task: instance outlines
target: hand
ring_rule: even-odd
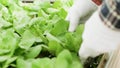
[[[79,23],[80,18],[84,16],[90,12],[91,11],[95,10],[97,7],[91,0],[75,0],[75,1],[72,7],[69,9],[68,14],[66,18],[66,20],[70,22],[69,29],[67,30],[71,32],[75,31],[76,28]]]

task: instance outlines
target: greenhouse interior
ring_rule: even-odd
[[[110,3],[106,0],[0,0],[0,68],[120,68],[119,61],[120,63],[120,49],[119,51],[120,45],[120,38],[120,31],[118,30],[120,27],[120,0],[111,0]],[[114,26],[115,30],[111,28]],[[105,17],[109,15],[109,18]],[[106,25],[102,25],[104,24],[108,24],[108,26]],[[105,23],[108,21],[110,23]],[[103,23],[101,25],[101,22],[105,22]],[[113,14],[112,12],[113,9]]]

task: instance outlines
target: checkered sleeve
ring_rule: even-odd
[[[102,4],[101,9],[100,7],[99,15],[101,19],[104,23],[104,24],[110,28],[115,29],[119,30],[118,29],[120,30],[120,0],[105,0]]]

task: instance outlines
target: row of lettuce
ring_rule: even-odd
[[[82,25],[78,26],[76,31],[74,32],[68,32],[68,28],[69,24],[65,19],[68,10],[71,5],[72,5],[73,1],[71,0],[55,0],[57,1],[53,4],[52,5],[49,1],[41,2],[39,1],[41,0],[36,0],[32,3],[22,3],[22,1],[18,0],[0,0],[0,68],[82,68],[82,66],[79,59],[78,52],[80,45],[82,41],[81,37],[84,26],[85,25]]]

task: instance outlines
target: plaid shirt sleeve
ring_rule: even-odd
[[[101,19],[104,23],[104,24],[110,28],[117,30],[115,29],[119,30],[118,29],[120,30],[120,0],[106,0],[102,3],[99,13],[99,15]]]

